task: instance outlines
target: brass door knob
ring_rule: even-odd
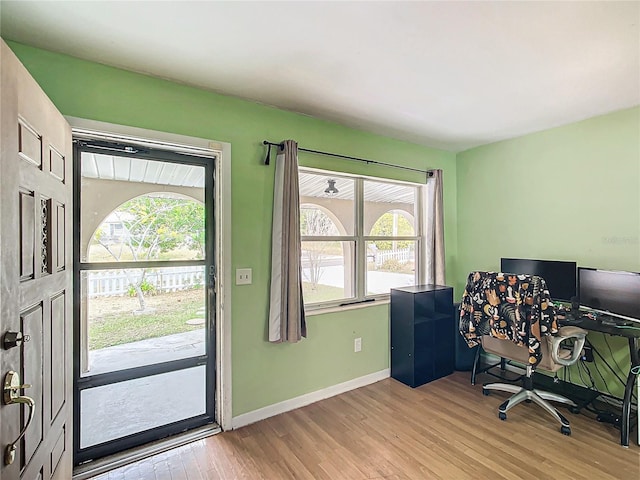
[[[3,392],[3,401],[5,405],[18,404],[23,404],[29,406],[29,413],[26,422],[17,439],[13,442],[7,445],[5,449],[4,461],[5,465],[11,465],[15,460],[15,455],[18,443],[22,439],[34,417],[35,411],[35,402],[31,397],[25,396],[19,394],[20,390],[32,387],[28,384],[20,384],[20,377],[18,373],[10,370],[5,377]]]

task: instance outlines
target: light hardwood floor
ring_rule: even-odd
[[[232,431],[219,434],[98,476],[95,480],[296,479],[378,479],[395,480],[418,479],[531,479],[640,480],[640,450],[635,429],[629,449],[619,446],[619,430],[610,425],[600,423],[582,414],[574,415],[563,409],[572,424],[572,435],[568,437],[561,434],[555,420],[534,404],[521,404],[510,411],[506,422],[498,420],[497,408],[509,394],[497,392],[485,397],[481,391],[481,382],[492,378],[480,376],[478,386],[470,386],[468,373],[457,372],[452,375],[415,389],[389,379]]]

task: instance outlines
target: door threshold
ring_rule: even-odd
[[[123,466],[166,451],[221,432],[219,425],[214,423],[163,439],[135,448],[128,450],[77,466],[73,469],[73,480],[84,480]]]

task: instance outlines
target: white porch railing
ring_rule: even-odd
[[[380,267],[388,260],[393,259],[401,263],[406,263],[415,260],[415,251],[412,249],[404,249],[402,250],[378,250],[375,255],[375,261],[376,267]]]
[[[155,291],[159,293],[191,289],[204,284],[204,267],[196,266],[192,267],[168,267],[160,269],[147,269],[144,275],[144,280],[154,287]],[[107,296],[120,296],[128,294],[131,284],[139,282],[142,274],[140,269],[126,271],[122,270],[92,271],[87,271],[87,293],[88,297]]]

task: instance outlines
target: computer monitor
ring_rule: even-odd
[[[540,276],[546,281],[549,292],[552,299],[569,302],[575,296],[577,291],[576,284],[576,270],[577,266],[576,262],[525,259],[507,258],[501,258],[501,271],[504,273],[527,274]]]
[[[597,310],[635,319],[640,319],[640,273],[633,272],[601,270],[581,267],[578,270],[579,294],[580,304]]]

